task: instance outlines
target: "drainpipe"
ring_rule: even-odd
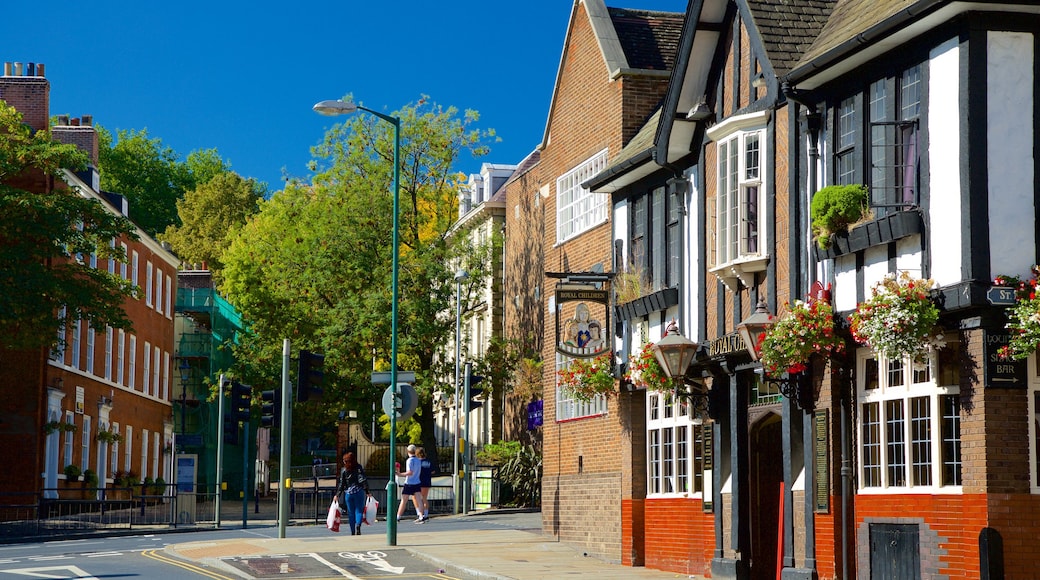
[[[782,84],[782,92],[788,100],[805,108],[807,116],[807,125],[809,141],[807,152],[809,157],[807,170],[809,186],[816,189],[819,185],[818,176],[819,154],[818,144],[821,127],[821,114],[817,109],[815,103],[808,102],[805,97],[804,92],[793,87],[785,80]],[[807,268],[810,286],[816,278],[815,268]],[[827,277],[830,282],[831,274],[828,271]]]

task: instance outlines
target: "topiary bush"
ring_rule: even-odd
[[[846,231],[850,225],[862,219],[869,214],[868,204],[869,194],[867,187],[862,184],[853,184],[849,185],[833,185],[822,188],[813,196],[811,204],[811,216],[813,231],[820,249],[827,249],[831,242],[831,237],[834,233]]]

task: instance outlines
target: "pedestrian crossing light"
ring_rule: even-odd
[[[231,416],[233,421],[249,421],[250,417],[251,394],[252,388],[248,385],[242,384],[233,380],[231,390],[231,407],[232,411]]]
[[[483,406],[483,401],[480,397],[483,395],[484,387],[476,386],[486,378],[483,376],[472,374],[472,369],[467,365],[467,371],[466,381],[468,385],[469,397],[467,411],[470,412]]]
[[[280,428],[281,418],[281,394],[280,390],[266,390],[261,393],[261,427],[276,428]]]
[[[325,356],[321,354],[308,351],[302,349],[299,354],[298,369],[298,400],[302,402],[310,400],[321,401],[323,392],[322,386],[324,377],[323,368]]]

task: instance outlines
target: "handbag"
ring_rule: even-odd
[[[341,521],[341,511],[338,502],[334,499],[332,500],[327,517],[326,525],[329,530],[333,532],[339,532]]]
[[[362,522],[368,525],[372,525],[376,520],[376,515],[379,503],[374,497],[368,496],[364,510]]]

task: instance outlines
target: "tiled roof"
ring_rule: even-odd
[[[799,60],[799,64],[807,63],[839,45],[914,4],[918,0],[837,0],[826,24],[820,32],[816,40]]]
[[[746,0],[769,60],[777,76],[782,76],[792,69],[800,60],[804,52],[811,46],[827,23],[832,11],[842,0]],[[882,3],[886,0],[859,0],[868,4],[872,2]]]
[[[651,70],[670,71],[674,63],[685,14],[680,13],[614,8],[607,7],[630,68]]]

